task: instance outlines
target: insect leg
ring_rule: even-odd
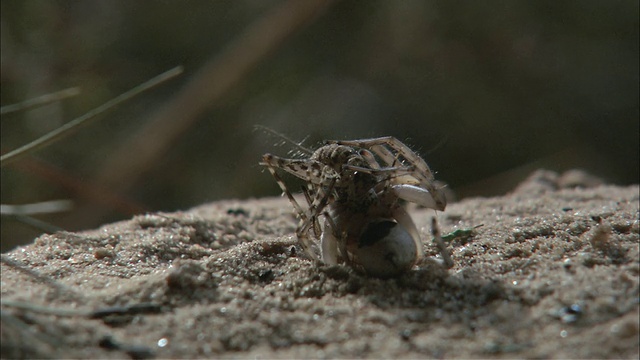
[[[435,216],[432,219],[432,233],[434,242],[438,248],[443,260],[445,267],[448,269],[453,268],[454,264],[449,251],[440,234],[440,233]]]

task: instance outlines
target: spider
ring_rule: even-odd
[[[293,206],[300,220],[296,234],[304,250],[312,259],[329,265],[346,264],[361,272],[377,277],[386,278],[399,275],[411,269],[423,256],[422,244],[419,233],[413,221],[401,203],[401,199],[443,212],[446,206],[446,199],[442,188],[437,186],[432,172],[424,160],[398,139],[389,136],[377,138],[345,141],[330,140],[314,151],[295,143],[301,153],[305,154],[305,158],[295,159],[282,158],[271,154],[264,154],[260,164],[266,166]],[[302,192],[307,203],[306,209],[301,206],[283,182],[277,168],[304,181]],[[432,233],[447,268],[454,266],[441,238],[434,218],[432,222]],[[317,247],[318,240],[321,245],[321,252]]]

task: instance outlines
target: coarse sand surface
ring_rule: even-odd
[[[639,186],[623,187],[594,183],[591,177],[575,171],[561,176],[541,169],[504,197],[467,199],[449,204],[445,212],[407,206],[423,238],[425,257],[414,269],[398,278],[381,279],[364,276],[344,266],[317,266],[305,257],[294,236],[296,221],[286,198],[218,201],[175,213],[153,213],[79,233],[62,232],[37,238],[33,244],[3,254],[1,283],[2,307],[1,337],[3,358],[529,358],[639,358]],[[443,234],[474,228],[448,242],[456,265],[447,271],[439,264],[437,249],[431,240],[430,223],[435,215]]]

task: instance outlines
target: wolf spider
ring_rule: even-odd
[[[443,189],[437,185],[432,172],[424,160],[398,139],[390,136],[377,138],[346,141],[327,141],[325,145],[313,151],[296,144],[307,157],[299,159],[288,159],[269,154],[263,155],[260,165],[265,165],[293,206],[300,220],[296,234],[306,253],[313,259],[331,265],[344,263],[366,274],[383,278],[396,276],[411,269],[423,256],[422,244],[419,233],[412,219],[401,204],[400,199],[440,211],[445,209],[446,201]],[[293,196],[282,180],[276,169],[280,169],[303,180],[305,184],[302,190],[308,206],[305,210]],[[432,224],[432,231],[445,265],[449,267],[453,266],[450,256],[439,234],[434,217]],[[317,249],[318,239],[321,244],[321,253]],[[322,225],[319,218],[324,218]]]

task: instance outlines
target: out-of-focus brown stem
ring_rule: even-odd
[[[178,138],[195,123],[199,116],[231,88],[248,75],[253,68],[284,42],[286,38],[294,33],[324,11],[334,1],[326,0],[290,0],[283,3],[249,26],[236,40],[199,70],[175,97],[151,116],[144,126],[118,149],[108,160],[98,175],[98,181],[123,193],[128,189],[160,160]]]

